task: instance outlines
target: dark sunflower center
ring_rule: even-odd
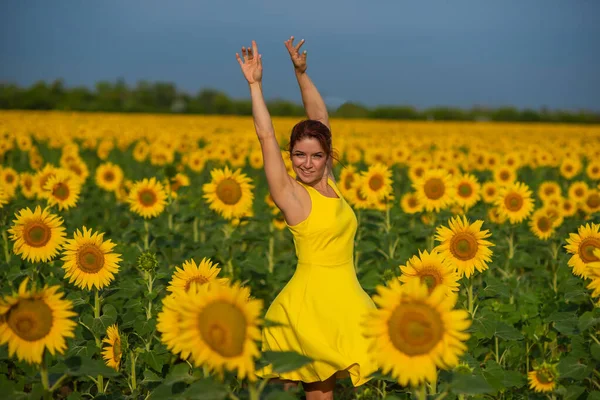
[[[425,170],[422,168],[418,168],[416,169],[415,170],[415,176],[420,177],[424,174]]]
[[[418,201],[417,199],[413,197],[409,197],[408,202],[409,207],[413,208],[418,206]]]
[[[108,182],[111,182],[115,180],[115,176],[113,172],[112,171],[108,171],[104,173],[104,180]]]
[[[424,186],[424,190],[425,194],[429,199],[436,200],[440,198],[444,195],[445,191],[445,187],[444,183],[441,179],[437,178],[431,178],[426,182]]]
[[[240,200],[242,196],[242,191],[241,187],[239,183],[233,179],[227,178],[219,183],[216,189],[216,194],[219,199],[224,203],[228,205],[233,205],[237,204]]]
[[[512,192],[508,194],[507,194],[504,200],[505,205],[508,210],[512,212],[516,212],[520,210],[523,206],[524,201],[521,195],[517,193]]]
[[[587,197],[586,202],[587,206],[591,208],[591,209],[595,209],[599,207],[600,207],[600,195],[599,195],[595,193]]]
[[[584,190],[581,188],[577,188],[574,192],[577,197],[583,197],[584,193]]]
[[[434,268],[424,268],[418,272],[421,282],[426,284],[430,294],[434,290],[436,286],[442,282],[442,277],[439,272],[439,271]]]
[[[450,250],[456,258],[464,261],[469,260],[475,257],[477,253],[478,247],[478,243],[476,238],[472,234],[464,232],[459,232],[454,235],[451,240],[450,245]]]
[[[598,167],[593,167],[591,170],[593,174],[597,174],[599,171]]]
[[[41,177],[40,182],[40,188],[44,189],[45,185],[50,177],[54,176],[54,174],[52,173],[50,173],[46,175]]]
[[[53,323],[52,309],[41,299],[22,299],[14,306],[9,311],[6,320],[8,325],[13,332],[22,339],[31,342],[41,339],[46,337],[51,330]]]
[[[566,165],[565,170],[568,172],[572,172],[573,168],[571,165]]]
[[[600,261],[600,259],[596,257],[593,253],[595,248],[600,248],[600,238],[592,237],[587,237],[580,243],[579,248],[579,255],[585,264],[586,263]]]
[[[538,229],[542,232],[546,232],[550,230],[552,226],[552,225],[548,217],[543,216],[538,219],[537,224]]]
[[[382,177],[378,175],[374,175],[376,176],[372,176],[369,180],[369,186],[371,190],[376,191],[380,189],[384,186],[384,181]]]
[[[405,303],[398,306],[391,315],[388,324],[388,331],[392,344],[400,351],[410,356],[422,355],[426,354],[437,345],[443,336],[444,328],[443,322],[438,312],[428,305],[420,303]]]
[[[361,201],[365,201],[368,199],[362,194],[362,190],[361,192],[360,187],[357,187],[356,192],[357,198]]]
[[[87,273],[94,274],[100,271],[104,266],[105,259],[104,254],[96,245],[92,244],[85,244],[78,250],[77,255],[77,265],[80,270]]]
[[[156,194],[153,190],[149,189],[144,189],[139,192],[138,197],[139,200],[142,205],[146,207],[151,207],[155,205],[158,199]]]
[[[458,188],[458,194],[462,197],[463,197],[467,198],[471,196],[473,192],[473,190],[470,184],[468,183],[461,183]]]
[[[551,187],[546,187],[544,191],[545,194],[549,196],[555,193],[555,188],[550,186]]]
[[[198,317],[198,325],[203,341],[214,351],[224,357],[230,358],[239,356],[243,354],[246,336],[247,324],[246,319],[242,311],[234,305],[229,303],[216,301],[206,306],[200,313]]]
[[[113,359],[117,362],[119,362],[121,359],[122,354],[121,341],[119,337],[117,337],[113,345]]]
[[[500,173],[500,177],[502,181],[505,181],[509,179],[510,177],[510,175],[508,171],[503,171]]]
[[[34,222],[31,222],[24,227],[23,234],[23,239],[29,246],[34,247],[42,247],[50,241],[51,237],[51,228],[42,222],[38,221]]]
[[[496,192],[495,188],[491,187],[489,188],[487,188],[486,191],[487,195],[490,196],[490,197],[495,195],[496,193]]]
[[[536,377],[539,382],[543,384],[548,384],[553,382],[554,381],[554,377],[550,370],[549,372],[546,368],[542,368],[536,371]]]
[[[60,182],[53,186],[52,194],[54,197],[62,201],[63,201],[69,198],[69,194],[70,192],[69,187],[66,183],[62,182]]]
[[[194,286],[198,287],[205,284],[210,281],[209,280],[209,279],[203,276],[197,276],[187,280],[185,287],[185,291],[187,292],[193,284]]]
[[[15,178],[13,175],[9,174],[5,176],[5,182],[9,183],[9,184],[13,182],[14,182]]]
[[[349,190],[351,187],[354,180],[354,175],[352,174],[348,174],[350,175],[347,175],[344,181],[344,186],[346,190]]]

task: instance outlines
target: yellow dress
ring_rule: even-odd
[[[292,233],[298,262],[294,275],[276,297],[266,312],[265,318],[286,326],[264,327],[262,333],[262,351],[294,351],[316,360],[297,370],[285,373],[273,373],[270,365],[258,371],[256,375],[263,378],[279,378],[309,383],[326,380],[336,373],[336,378],[350,377],[354,386],[359,386],[370,380],[366,377],[378,368],[369,356],[368,342],[362,335],[361,322],[365,313],[377,307],[360,285],[355,272],[353,259],[355,234],[357,229],[357,221],[354,211],[342,196],[334,182],[328,176],[328,182],[340,198],[333,198],[325,196],[311,186],[299,182],[307,189],[312,201],[312,209],[307,219],[295,225],[286,224]]]

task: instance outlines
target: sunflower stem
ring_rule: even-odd
[[[168,227],[169,231],[173,231],[173,215],[170,211],[168,214]]]
[[[498,337],[496,334],[494,338],[495,340],[495,355],[496,363],[499,364],[499,342]]]
[[[46,353],[45,350],[42,354],[42,360],[39,366],[40,370],[41,382],[44,389],[44,398],[48,400],[50,394],[49,389],[49,384],[48,371],[45,358]]]
[[[68,376],[67,374],[63,374],[54,384],[49,390],[51,393],[55,391],[59,386]]]
[[[429,383],[429,392],[432,396],[433,395],[437,393],[437,371],[436,369],[435,377],[433,381]]]
[[[474,306],[473,285],[473,278],[472,276],[468,278],[469,282],[467,289],[468,299],[468,311],[472,319],[474,316]]]
[[[145,219],[144,222],[145,233],[144,238],[144,250],[148,250],[149,246],[149,225],[147,221]]]
[[[132,391],[135,391],[137,387],[136,372],[136,358],[137,358],[133,351],[134,350],[130,350],[131,368],[131,383]]]
[[[96,318],[100,318],[100,310],[101,312],[100,305],[101,305],[99,293],[99,289],[95,289],[94,291],[95,295],[94,308],[94,317]],[[97,342],[98,344],[98,339]]]
[[[273,224],[270,224],[269,228],[270,232],[268,254],[268,269],[270,274],[272,274],[274,269],[274,237],[273,232],[274,228]]]
[[[249,399],[252,400],[260,400],[259,394],[255,384],[254,382],[250,382],[248,385],[249,391],[249,395],[250,395]]]
[[[144,271],[145,279],[147,283],[148,295],[152,294],[153,284],[153,280],[154,280],[150,272],[148,271]],[[147,320],[151,319],[152,317],[152,299],[148,299],[148,307],[146,308]]]
[[[197,243],[198,241],[198,217],[196,216],[194,217],[193,226],[193,239],[194,243]]]
[[[590,332],[590,336],[599,346],[600,344],[600,340],[597,338],[596,337],[593,333]]]
[[[4,246],[5,258],[7,264],[9,264],[11,259],[11,255],[9,249],[9,245],[7,233],[7,230],[3,230],[2,233],[2,237],[4,242]]]
[[[427,397],[426,392],[426,385],[423,383],[418,387],[414,389],[414,397],[419,400],[426,400]]]

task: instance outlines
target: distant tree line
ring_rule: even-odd
[[[129,87],[122,78],[113,83],[106,81],[97,82],[93,90],[83,86],[70,88],[66,88],[61,78],[51,83],[40,81],[27,88],[22,88],[17,85],[8,83],[0,83],[0,109],[43,110],[95,111],[104,112],[207,114],[230,115],[252,115],[251,99],[233,99],[221,91],[209,88],[201,90],[195,95],[179,91],[173,83],[140,81],[133,87]],[[335,117],[413,120],[435,120],[458,121],[480,120],[497,121],[532,122],[588,123],[595,124],[600,123],[600,112],[585,110],[572,111],[540,109],[518,109],[510,106],[497,108],[479,107],[464,109],[453,107],[433,107],[420,110],[410,106],[389,105],[372,107],[367,107],[357,102],[347,102],[330,111],[330,115]],[[275,99],[266,102],[272,116],[304,116],[305,112],[302,105],[287,100]]]

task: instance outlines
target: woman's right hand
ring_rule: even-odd
[[[236,53],[236,58],[240,66],[245,77],[249,84],[260,83],[262,76],[262,62],[261,57],[263,56],[258,53],[257,45],[253,39],[252,44],[252,48],[248,48],[242,47],[242,51],[243,61],[238,53]]]

